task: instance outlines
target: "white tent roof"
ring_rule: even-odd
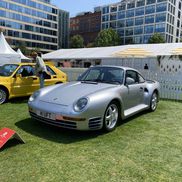
[[[17,53],[20,54],[21,58],[21,60],[30,60],[28,57],[24,56],[20,49],[19,50],[18,48]]]
[[[0,54],[6,54],[10,55],[13,54],[17,55],[16,51],[15,51],[10,47],[5,38],[2,32],[1,31],[0,38]]]
[[[117,53],[129,49],[137,49],[137,48],[146,50],[147,51],[152,53],[152,56],[157,57],[155,56],[170,55],[174,55],[174,53],[173,53],[175,49],[182,48],[182,43],[165,43],[163,44],[141,44],[125,45],[121,46],[105,47],[88,48],[74,49],[62,49],[46,54],[43,55],[43,58],[47,60],[56,60],[75,59],[95,59],[114,58],[118,58],[118,57]]]

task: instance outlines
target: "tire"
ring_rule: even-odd
[[[118,105],[116,102],[111,102],[108,106],[105,112],[104,117],[103,129],[108,132],[112,131],[116,128],[118,121],[120,117],[119,113],[120,113]]]
[[[0,104],[2,104],[6,102],[7,100],[8,95],[6,90],[2,88],[0,88]]]
[[[156,110],[158,103],[158,96],[156,92],[154,92],[151,97],[150,104],[150,111],[152,112]]]

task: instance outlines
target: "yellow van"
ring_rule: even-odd
[[[28,96],[32,94],[34,91],[39,89],[40,88],[39,79],[35,74],[35,64],[33,63],[20,63],[16,64],[6,64],[0,67],[0,104],[2,104],[8,100],[14,97]],[[52,78],[48,79],[45,79],[45,86],[61,83],[63,83],[67,81],[67,75],[54,66],[50,64],[46,64],[47,69]]]

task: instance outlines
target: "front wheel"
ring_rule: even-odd
[[[0,88],[0,104],[2,104],[6,102],[7,100],[7,92],[2,88]]]
[[[111,102],[108,106],[105,112],[104,119],[104,123],[103,128],[104,130],[109,132],[115,129],[117,125],[119,118],[119,111],[118,106],[116,102]]]
[[[156,92],[155,91],[152,95],[150,103],[150,111],[155,111],[157,107],[158,103],[158,96]]]

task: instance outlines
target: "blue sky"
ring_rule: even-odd
[[[93,9],[95,6],[99,6],[107,4],[119,2],[121,0],[52,0],[52,3],[59,7],[59,8],[70,12],[70,15],[71,17],[76,15],[77,13],[85,11],[93,11]]]

